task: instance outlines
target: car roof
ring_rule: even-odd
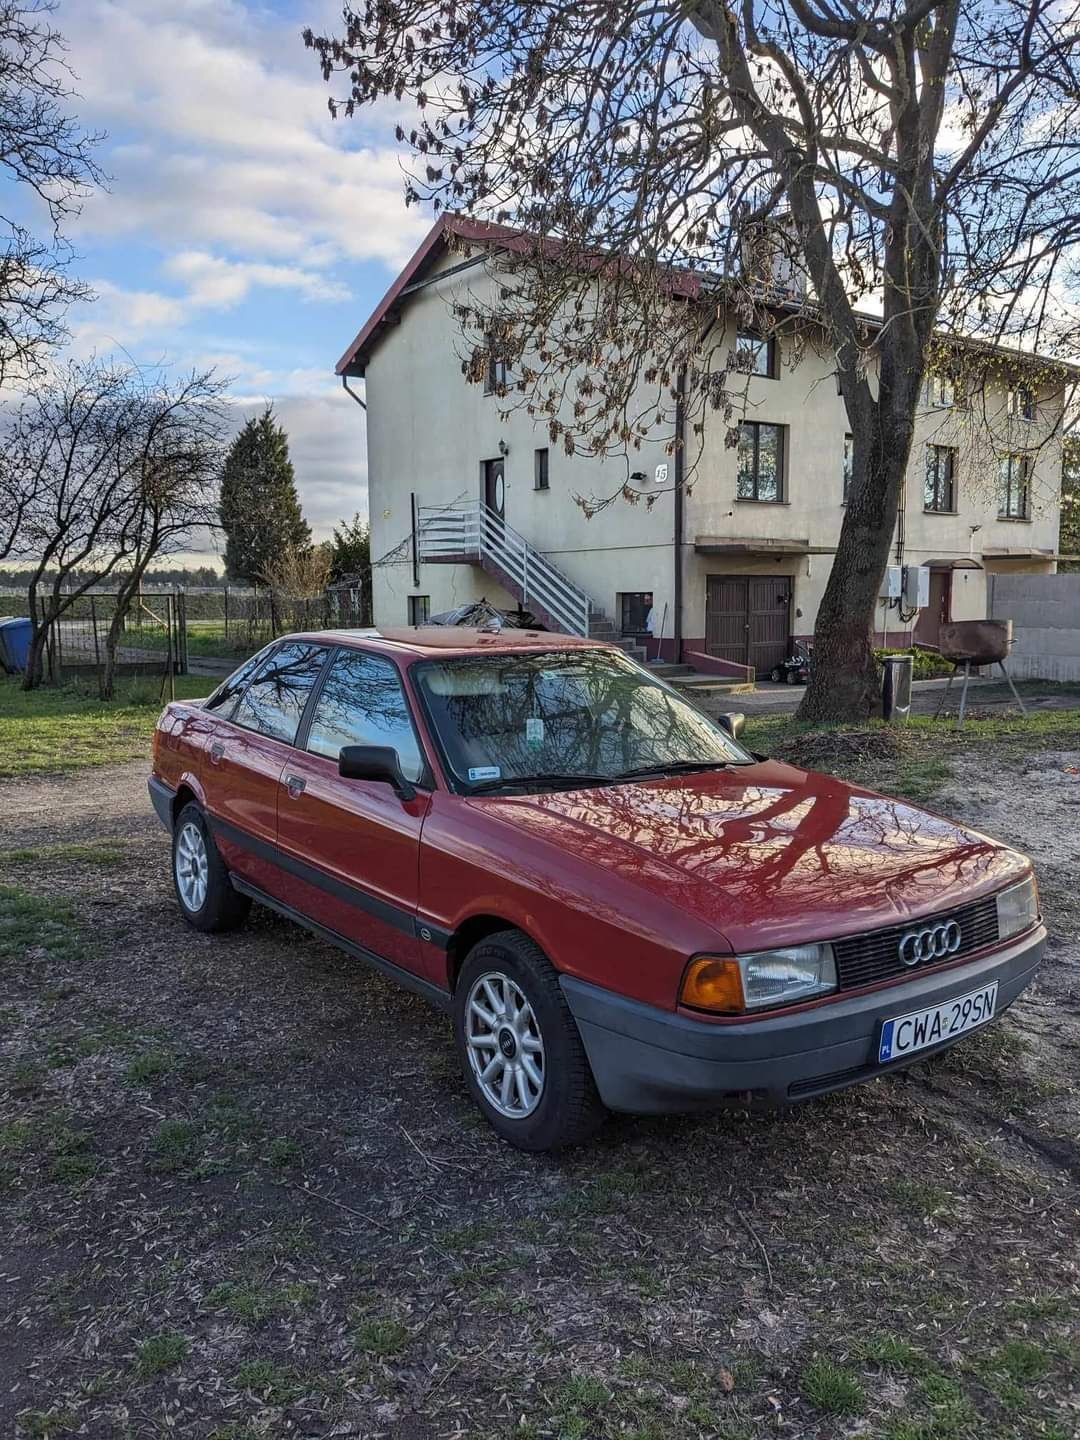
[[[424,656],[486,652],[504,653],[611,648],[601,642],[575,636],[536,630],[525,630],[508,627],[500,631],[474,627],[425,625],[360,629],[325,630],[282,637],[320,643],[335,643],[349,646],[356,645],[413,658]]]

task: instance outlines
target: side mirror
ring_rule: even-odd
[[[719,725],[734,739],[739,739],[745,727],[746,719],[745,714],[741,712],[731,713],[720,713],[717,717]]]
[[[367,780],[388,783],[403,801],[415,798],[415,788],[402,774],[397,752],[393,747],[352,745],[341,748],[339,756],[339,772],[343,778]]]

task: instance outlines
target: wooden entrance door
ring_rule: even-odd
[[[484,500],[487,507],[498,519],[505,519],[505,460],[501,457],[485,460],[483,464]]]
[[[951,569],[931,569],[929,579],[929,604],[919,612],[916,622],[913,637],[915,643],[937,649],[940,642],[940,628],[943,623],[948,623],[950,616],[951,584]]]
[[[790,633],[790,606],[792,583],[790,577],[713,575],[707,577],[706,616],[706,652],[719,658],[753,667],[758,676],[765,676],[787,657]]]

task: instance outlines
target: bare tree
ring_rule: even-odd
[[[66,110],[72,98],[63,39],[48,21],[55,6],[50,0],[0,0],[0,168],[14,184],[11,205],[19,191],[29,191],[50,222],[51,234],[47,241],[35,236],[24,222],[12,215],[0,214],[0,386],[8,379],[24,379],[39,374],[47,351],[65,338],[64,313],[73,301],[90,298],[92,292],[69,273],[70,252],[63,237],[63,224],[77,213],[88,187],[102,179],[92,154],[98,136],[84,133]]]
[[[128,453],[123,462],[131,470],[130,513],[124,524],[127,550],[117,569],[116,601],[105,642],[105,660],[100,684],[102,699],[113,696],[119,644],[131,609],[140,593],[146,571],[163,556],[184,548],[201,529],[216,528],[220,479],[225,453],[224,438],[227,422],[225,395],[227,382],[208,371],[194,372],[173,384],[159,373],[146,377],[130,371],[134,424],[124,443]]]
[[[330,104],[335,115],[391,97],[415,112],[396,133],[414,159],[405,195],[507,226],[488,237],[500,250],[498,295],[461,317],[482,335],[468,366],[472,380],[507,361],[523,398],[569,452],[626,453],[663,428],[683,460],[707,410],[718,411],[734,444],[745,368],[738,354],[716,347],[717,319],[733,312],[743,326],[788,332],[794,350],[824,334],[853,436],[853,473],[838,546],[817,620],[814,673],[801,712],[811,718],[866,714],[877,698],[871,627],[912,445],[915,413],[929,361],[975,363],[1001,342],[1016,347],[1016,373],[1028,383],[1059,376],[1037,368],[1028,351],[1062,357],[1075,348],[1080,185],[1080,27],[1076,5],[1055,0],[890,0],[870,6],[850,0],[701,0],[688,4],[599,0],[462,6],[455,0],[373,0],[345,8],[340,36],[305,35],[329,82],[342,75],[347,93]]]
[[[30,690],[41,682],[43,656],[49,631],[90,589],[115,575],[121,577],[115,625],[119,626],[147,567],[159,553],[175,547],[199,524],[212,522],[219,462],[222,384],[210,374],[195,374],[173,387],[161,376],[149,378],[135,368],[90,363],[70,366],[53,384],[35,389],[13,415],[3,440],[10,482],[29,497],[20,531],[19,552],[34,563],[28,592],[32,634],[23,686]],[[115,651],[116,635],[110,632],[110,647]]]

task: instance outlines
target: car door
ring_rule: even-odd
[[[314,700],[299,743],[283,773],[279,795],[278,842],[291,872],[290,904],[343,937],[413,973],[430,979],[416,934],[420,831],[428,806],[428,769],[397,666],[384,656],[344,647],[335,654]],[[403,775],[419,787],[413,800],[402,800],[388,783],[341,778],[337,762],[345,745],[389,745],[397,751]]]
[[[284,875],[276,857],[278,790],[310,694],[329,654],[329,647],[308,642],[288,641],[275,648],[258,667],[229,714],[208,737],[202,774],[208,812],[215,839],[229,869],[270,894],[281,897]]]

